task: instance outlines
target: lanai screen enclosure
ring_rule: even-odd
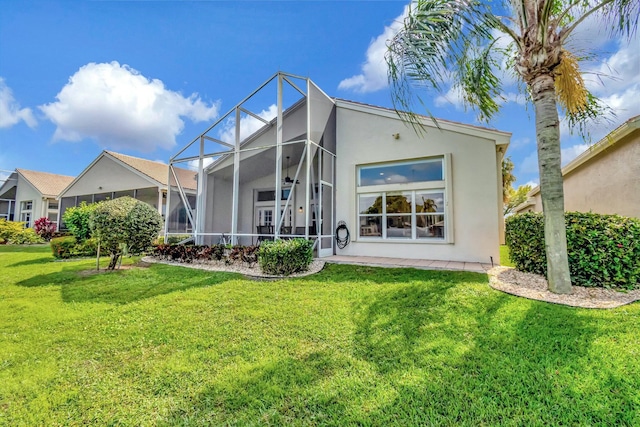
[[[308,78],[278,72],[270,78],[171,158],[169,165],[170,188],[168,204],[172,208],[183,209],[191,226],[193,238],[197,244],[213,244],[224,240],[234,244],[254,244],[261,240],[298,236],[314,240],[318,256],[333,255],[335,154],[336,150],[335,105],[333,100]],[[182,183],[175,172],[175,167],[197,168],[197,201],[195,209],[191,207]],[[183,234],[184,230],[173,230],[167,221],[165,235]]]

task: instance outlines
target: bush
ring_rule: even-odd
[[[25,222],[20,222],[8,221],[3,218],[0,221],[0,244],[31,244],[42,243],[42,239],[37,235],[33,229],[29,228],[25,228]]]
[[[56,231],[56,224],[52,222],[46,217],[38,218],[34,223],[34,230],[36,234],[46,241],[50,241]]]
[[[63,221],[65,225],[77,240],[79,243],[91,237],[90,218],[92,213],[98,205],[98,203],[87,204],[86,202],[81,202],[79,206],[66,209],[66,210],[63,216]]]
[[[95,256],[97,253],[97,240],[92,238],[79,243],[74,236],[64,236],[64,237],[51,238],[50,244],[53,256],[58,259],[66,259],[74,257],[89,256]]]
[[[127,196],[98,203],[90,217],[92,235],[100,241],[101,248],[111,255],[111,261],[108,268],[113,270],[123,252],[127,250],[131,253],[139,253],[149,249],[162,227],[162,217],[154,208],[147,204]]]
[[[281,275],[286,276],[296,272],[306,271],[311,263],[313,258],[312,250],[313,242],[308,240],[298,238],[298,239],[287,240],[265,241],[260,245],[258,258],[260,266],[265,273],[275,275]]]
[[[613,215],[606,215],[590,213],[568,212],[565,216],[567,231],[567,245],[571,280],[574,285],[587,286],[614,287],[629,289],[640,288],[640,220]],[[511,216],[506,222],[506,242],[509,247],[511,259],[518,270],[546,275],[546,263],[543,214],[538,213],[528,213]]]
[[[53,256],[58,259],[66,259],[70,258],[75,255],[75,250],[77,242],[75,237],[71,236],[61,237],[51,239],[50,244]]]
[[[3,218],[0,221],[0,243],[5,244],[10,243],[18,235],[24,231],[25,222],[18,222],[8,221]]]

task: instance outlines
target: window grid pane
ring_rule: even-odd
[[[443,158],[436,158],[434,159],[428,159],[379,165],[361,166],[358,169],[358,185],[362,186],[383,185],[435,181],[440,181],[444,179],[443,168]]]

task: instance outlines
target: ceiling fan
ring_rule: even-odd
[[[289,175],[289,164],[290,156],[286,156],[287,162],[287,175],[284,179],[284,184],[287,185],[291,185],[295,182],[294,181]],[[298,184],[299,184],[299,180],[296,180],[295,183]]]

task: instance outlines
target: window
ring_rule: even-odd
[[[360,184],[357,189],[358,219],[359,227],[358,234],[359,238],[380,240],[446,241],[450,234],[447,230],[447,184],[445,178],[445,157],[392,163],[381,165],[367,165],[358,167],[358,180]]]
[[[359,186],[383,185],[422,182],[435,181],[443,181],[443,158],[436,158],[430,159],[399,162],[381,165],[362,166],[359,168],[358,181]]]
[[[32,226],[31,221],[32,215],[33,201],[22,201],[20,205],[21,206],[20,215],[20,220],[21,222],[25,222],[25,226],[28,227]]]
[[[257,192],[256,201],[259,202],[271,201],[275,201],[275,190],[262,190]],[[282,189],[281,192],[281,200],[286,200],[289,196],[291,189]]]

